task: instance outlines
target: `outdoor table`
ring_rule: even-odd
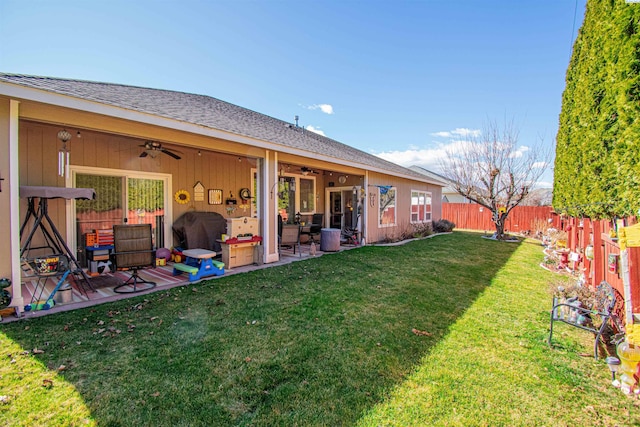
[[[182,252],[187,258],[184,264],[180,263],[174,263],[174,275],[177,275],[179,271],[189,273],[189,281],[197,280],[203,277],[214,275],[220,275],[224,274],[224,264],[218,261],[212,260],[216,256],[216,252],[204,249],[197,248],[184,250]]]

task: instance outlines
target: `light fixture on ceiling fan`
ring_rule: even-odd
[[[175,159],[180,160],[181,158],[179,155],[172,151],[162,147],[161,143],[153,141],[146,141],[143,145],[139,146],[144,148],[144,150],[139,157],[143,158],[149,156],[152,158],[156,158],[160,153],[164,153],[174,158]]]
[[[302,175],[306,176],[310,174],[310,173],[315,174],[319,174],[319,172],[313,170],[305,166],[304,166],[300,168]]]

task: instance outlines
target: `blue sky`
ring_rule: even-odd
[[[66,1],[0,0],[0,71],[100,81],[182,91],[212,96],[292,123],[298,114],[300,124],[341,142],[407,166],[415,163],[437,172],[439,155],[466,130],[479,130],[488,120],[513,120],[520,133],[520,144],[527,146],[543,139],[548,146],[554,146],[571,45],[583,20],[586,0],[540,0],[533,2],[478,0],[373,1],[241,0],[104,0]],[[550,184],[550,172],[542,178]]]

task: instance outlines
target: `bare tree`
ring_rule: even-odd
[[[495,237],[500,240],[505,238],[504,230],[505,222],[511,210],[525,199],[550,162],[549,150],[542,149],[541,144],[531,147],[518,145],[519,132],[510,121],[501,127],[495,122],[488,122],[480,133],[468,135],[465,140],[448,149],[446,157],[441,162],[441,174],[449,180],[456,191],[470,200],[490,210],[496,229]]]

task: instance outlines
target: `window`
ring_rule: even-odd
[[[300,202],[299,211],[302,213],[313,213],[315,209],[315,179],[300,178]]]
[[[431,221],[432,203],[431,192],[417,191],[413,190],[411,194],[411,223],[419,223]]]
[[[293,175],[285,174],[279,178],[278,191],[278,205],[279,213],[282,217],[285,223],[292,223],[298,211],[301,215],[309,215],[315,213],[315,190],[316,182],[315,177],[304,177],[297,175]]]
[[[392,226],[396,225],[396,187],[379,186],[379,226],[382,227]]]

